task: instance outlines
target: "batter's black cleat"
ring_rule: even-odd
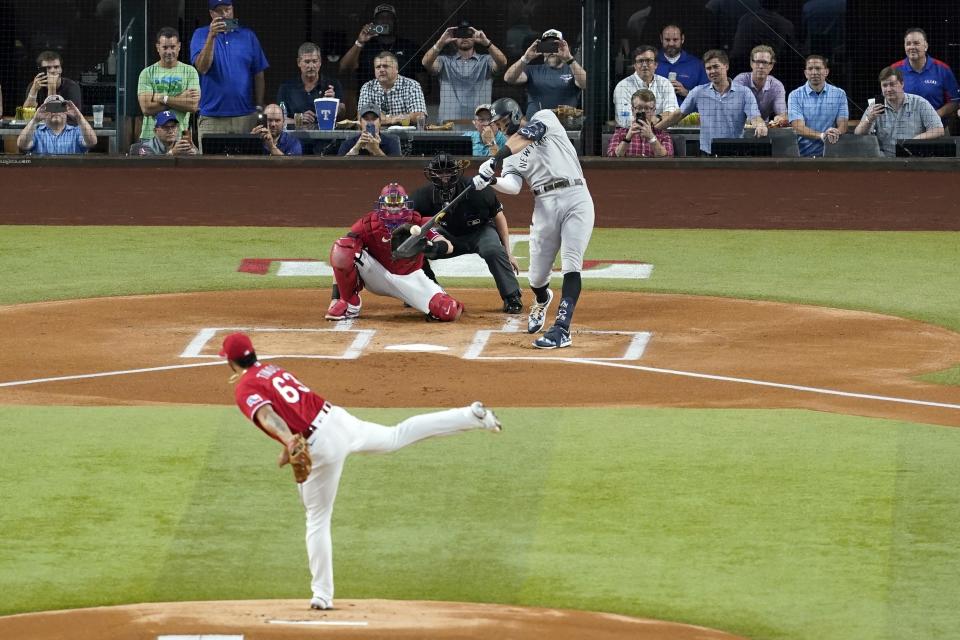
[[[521,296],[516,294],[508,297],[504,301],[503,312],[510,314],[521,314],[523,307]]]
[[[558,325],[554,325],[547,330],[543,335],[533,342],[533,346],[540,349],[552,349],[569,347],[572,343],[569,331]]]

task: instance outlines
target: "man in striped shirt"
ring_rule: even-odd
[[[384,125],[410,124],[417,121],[418,117],[426,117],[426,105],[422,88],[416,80],[399,75],[398,61],[395,55],[387,50],[377,55],[374,60],[375,79],[366,82],[361,88],[358,103],[358,109],[365,105],[377,105],[382,112],[380,122]]]
[[[21,152],[37,155],[59,155],[80,154],[96,145],[97,135],[90,123],[85,119],[72,101],[65,101],[58,95],[52,95],[47,98],[24,128],[16,141]],[[76,126],[67,123],[67,117],[71,117],[80,124]]]

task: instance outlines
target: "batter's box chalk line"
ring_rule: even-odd
[[[640,360],[652,336],[652,332],[616,330],[599,330],[579,329],[574,332],[578,335],[617,335],[630,336],[630,340],[622,356],[616,357],[580,357],[575,359],[586,361],[607,361],[614,362]],[[507,360],[540,359],[532,356],[486,356],[482,354],[493,334],[515,334],[519,332],[515,327],[503,330],[480,330],[476,332],[474,338],[462,358],[469,360]]]
[[[375,335],[377,331],[369,329],[353,329],[341,327],[327,328],[282,328],[260,327],[209,327],[200,329],[180,355],[181,358],[220,359],[219,355],[211,355],[203,354],[204,347],[219,333],[249,332],[264,333],[329,333],[338,334],[351,333],[355,335],[351,343],[338,355],[278,354],[262,354],[263,359],[278,358],[352,360],[360,357]],[[216,345],[218,353],[220,345]]]

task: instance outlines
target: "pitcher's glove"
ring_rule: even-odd
[[[308,477],[312,469],[312,458],[310,453],[309,446],[302,434],[296,434],[287,447],[289,462],[293,470],[295,479],[297,483],[303,483]]]
[[[410,258],[424,251],[427,244],[426,238],[422,235],[418,236],[418,240],[412,249],[408,252],[401,254],[398,250],[404,241],[411,236],[411,231],[412,223],[404,223],[395,228],[391,234],[391,255],[394,260]]]

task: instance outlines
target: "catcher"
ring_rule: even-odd
[[[225,338],[220,353],[234,373],[236,403],[245,416],[268,435],[284,445],[278,461],[280,466],[292,464],[306,516],[306,542],[312,589],[311,609],[323,610],[333,608],[334,585],[333,580],[331,525],[332,512],[345,459],[352,453],[389,453],[426,438],[477,429],[500,432],[501,425],[495,414],[477,400],[469,406],[410,417],[392,428],[358,419],[342,408],[331,404],[308,388],[292,374],[276,365],[260,363],[250,337],[242,333],[234,333]],[[438,484],[446,480],[437,477]]]
[[[411,225],[423,225],[428,220],[414,210],[411,201],[403,187],[395,182],[383,187],[375,210],[368,213],[353,224],[349,232],[334,243],[329,256],[336,284],[334,295],[325,316],[327,320],[340,320],[359,317],[361,307],[360,290],[365,288],[376,294],[397,298],[426,314],[428,319],[442,321],[456,321],[463,312],[463,304],[445,293],[439,285],[428,278],[422,270],[424,256],[437,257],[453,252],[451,244],[435,230],[431,229],[424,234],[419,248],[422,252],[410,258],[393,258],[391,252],[410,236]]]

